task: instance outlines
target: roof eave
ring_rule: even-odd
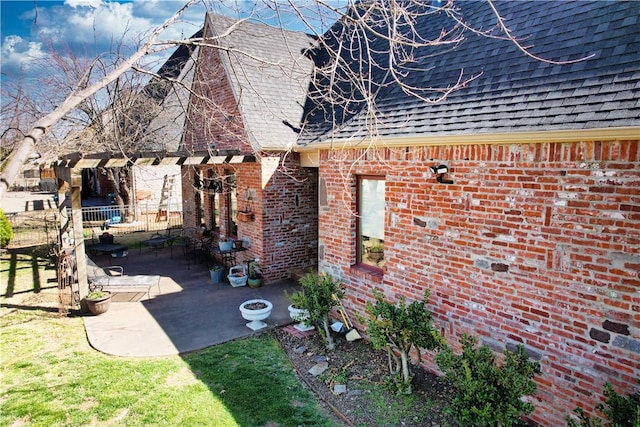
[[[304,146],[298,145],[294,147],[294,151],[301,152],[311,152],[316,150],[362,148],[370,146],[377,147],[401,147],[424,146],[453,145],[498,144],[531,143],[564,142],[607,140],[640,140],[640,126],[631,126],[629,127],[602,128],[571,130],[537,131],[501,133],[459,134],[443,134],[408,136],[392,137],[386,137],[375,140],[358,138],[340,139],[330,139],[325,141],[310,143]]]
[[[320,161],[319,152],[323,150],[341,150],[353,148],[404,147],[414,147],[454,145],[503,144],[525,144],[559,142],[594,141],[629,140],[640,140],[640,126],[631,127],[604,128],[581,130],[542,131],[530,132],[502,133],[472,134],[442,135],[425,135],[405,137],[382,138],[375,141],[359,139],[360,140],[338,139],[301,146],[294,147],[294,151],[301,153],[300,159],[302,167],[320,167]]]

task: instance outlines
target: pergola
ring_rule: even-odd
[[[60,230],[60,237],[66,233],[69,237],[68,242],[72,242],[65,247],[63,240],[61,243],[61,252],[66,252],[71,254],[75,257],[80,301],[88,294],[88,281],[85,244],[84,244],[81,195],[82,191],[82,170],[92,168],[103,168],[132,166],[155,166],[159,165],[172,166],[199,166],[250,163],[257,161],[254,155],[241,154],[235,151],[215,152],[149,152],[133,154],[129,156],[115,156],[109,153],[92,154],[83,156],[79,153],[65,155],[53,163],[57,185],[59,206],[65,206],[68,188],[72,213],[71,218],[61,215]]]

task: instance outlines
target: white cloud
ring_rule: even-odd
[[[67,5],[73,8],[81,7],[86,6],[97,8],[102,4],[102,0],[65,0],[65,5]]]
[[[38,34],[55,34],[59,39],[54,42],[71,46],[89,45],[98,51],[104,49],[109,50],[112,40],[117,41],[124,37],[124,43],[128,44],[137,39],[138,34],[147,30],[155,24],[147,19],[134,16],[132,12],[132,3],[105,2],[98,0],[67,0],[64,8],[51,8],[45,11],[45,21],[38,29]]]
[[[42,49],[41,43],[34,42],[25,40],[21,37],[16,35],[10,35],[5,37],[2,43],[1,51],[3,67],[8,67],[15,70],[28,70],[32,62],[37,59],[44,57],[46,54]]]
[[[133,5],[133,13],[137,16],[146,18],[155,23],[154,27],[160,25],[179,10],[186,4],[186,0],[168,0],[134,0]],[[169,28],[161,38],[174,40],[183,37],[189,37],[200,29],[204,23],[205,9],[202,4],[196,3],[184,12],[176,24]]]
[[[137,0],[122,2],[111,0],[65,0],[64,4],[43,1],[33,2],[37,9],[37,14],[30,12],[16,18],[22,24],[21,28],[32,33],[5,37],[0,51],[3,74],[9,75],[27,67],[34,58],[42,58],[51,49],[63,52],[71,51],[78,57],[87,57],[92,58],[113,51],[120,42],[129,48],[120,53],[125,56],[131,53],[152,30],[163,23],[186,4],[187,0]],[[189,37],[203,26],[205,11],[204,3],[215,8],[215,13],[246,16],[247,11],[256,11],[264,8],[264,3],[256,0],[203,0],[190,7],[173,26],[167,29],[160,39],[173,40]],[[150,58],[158,66],[160,56],[168,57],[171,52],[167,51]],[[301,7],[312,0],[296,0],[296,6]],[[262,10],[273,16],[273,11],[268,9]]]
[[[22,27],[32,29],[30,34],[13,35],[5,37],[2,43],[1,52],[2,72],[6,75],[13,74],[26,67],[33,58],[41,58],[50,48],[62,51],[71,51],[79,57],[86,56],[94,57],[114,50],[114,46],[121,42],[125,46],[124,55],[131,53],[152,30],[163,23],[185,4],[186,0],[159,1],[155,0],[138,0],[121,3],[117,1],[93,0],[66,0],[64,5],[57,4],[49,6],[46,2],[37,2],[37,20],[33,12]],[[192,35],[203,25],[205,8],[199,3],[188,9],[186,14],[173,26],[169,28],[160,38],[173,40]],[[23,19],[27,17],[16,17]]]

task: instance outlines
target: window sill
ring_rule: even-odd
[[[365,264],[357,264],[351,266],[351,273],[356,276],[366,279],[371,280],[377,283],[382,283],[384,275],[383,269],[372,267]]]

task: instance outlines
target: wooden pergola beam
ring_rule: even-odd
[[[121,167],[129,165],[147,166],[162,165],[210,165],[225,164],[252,163],[256,161],[255,155],[242,154],[236,151],[229,151],[185,153],[187,152],[161,153],[154,152],[146,153],[139,153],[127,157],[121,156],[116,156],[106,153],[93,154],[85,156],[72,155],[63,157],[55,162],[53,166],[84,169],[86,168],[113,167]]]

